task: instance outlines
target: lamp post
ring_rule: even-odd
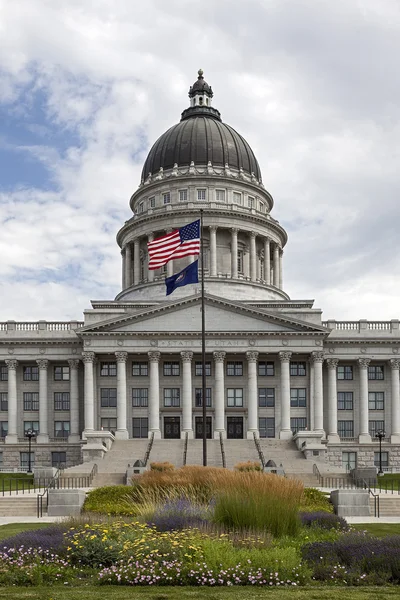
[[[382,462],[382,440],[385,436],[385,431],[383,430],[378,430],[375,435],[375,437],[379,439],[379,466],[378,475],[383,475]]]
[[[25,433],[25,435],[28,439],[29,446],[28,447],[28,473],[32,473],[31,462],[31,448],[32,438],[36,437],[36,432],[32,429],[28,429]]]

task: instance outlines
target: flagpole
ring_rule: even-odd
[[[200,225],[201,253],[201,292],[202,336],[202,397],[203,431],[203,466],[207,466],[207,436],[206,425],[207,417],[206,394],[206,367],[205,330],[205,313],[204,290],[204,269],[205,271],[204,261],[203,214],[203,209],[200,209]]]

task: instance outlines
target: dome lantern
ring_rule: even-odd
[[[190,107],[199,106],[211,106],[213,94],[211,86],[204,80],[203,74],[203,70],[199,68],[198,74],[198,78],[196,82],[190,88],[188,93],[190,100]]]

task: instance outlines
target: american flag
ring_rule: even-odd
[[[164,265],[171,260],[193,255],[198,255],[200,251],[200,219],[193,222],[164,236],[158,238],[148,243],[149,262],[148,267],[151,271],[157,269]]]

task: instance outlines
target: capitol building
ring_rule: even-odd
[[[400,469],[400,321],[322,321],[322,312],[310,299],[291,299],[285,291],[284,261],[287,232],[275,217],[274,200],[262,183],[261,169],[247,141],[224,121],[214,104],[213,92],[200,71],[189,91],[189,107],[183,110],[180,121],[161,135],[148,152],[139,186],[130,199],[131,217],[116,234],[121,254],[122,288],[114,300],[93,301],[83,312],[83,320],[64,322],[15,322],[2,315],[0,325],[0,467],[12,470],[28,466],[28,430],[34,431],[31,459],[35,465],[77,465],[91,455],[100,458],[114,440],[147,439],[202,439],[201,284],[186,285],[165,296],[165,278],[180,271],[197,257],[174,259],[158,270],[148,270],[148,243],[199,218],[201,208],[204,215],[203,237],[205,290],[207,438],[225,440],[225,452],[229,454],[229,440],[289,440],[307,460],[346,468],[377,466],[379,458],[377,432],[383,437],[381,457],[385,468]]]

